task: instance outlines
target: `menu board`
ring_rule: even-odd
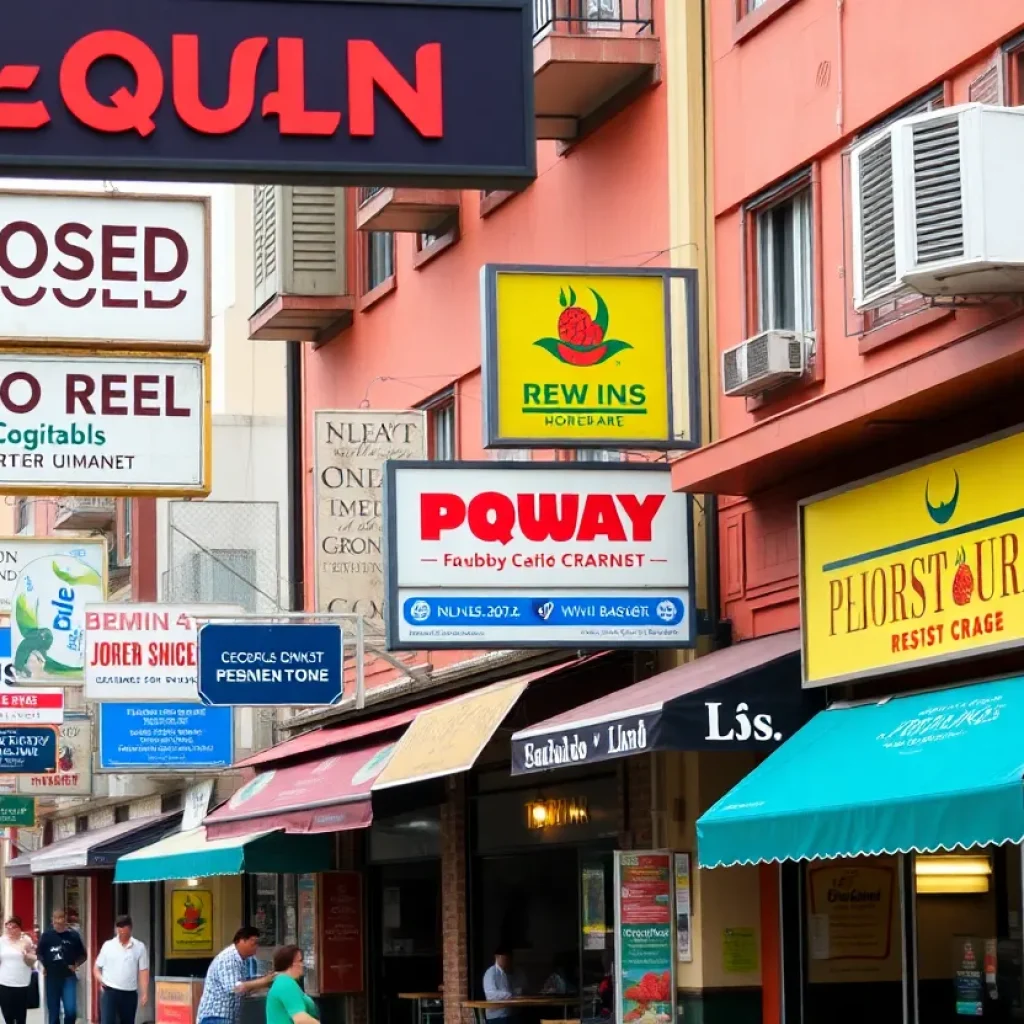
[[[320,993],[325,994],[349,994],[364,992],[364,971],[363,966],[364,930],[361,874],[354,872],[328,872],[319,876],[320,944],[319,952],[320,970]]]
[[[955,979],[955,1009],[957,1015],[976,1016],[983,1016],[983,992],[984,988],[982,952],[983,946],[979,939],[971,937],[960,937],[955,940],[956,972]]]
[[[615,859],[617,949],[616,1024],[674,1024],[676,1016],[675,981],[676,952],[673,934],[673,908],[674,866],[671,852],[616,852]]]

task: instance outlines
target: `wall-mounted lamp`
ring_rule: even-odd
[[[188,887],[198,887],[200,883],[199,879],[194,877],[190,877],[185,880]]]
[[[989,857],[985,855],[920,855],[915,858],[915,887],[918,894],[983,894],[989,892],[991,884],[992,866]]]
[[[526,803],[527,827],[531,829],[541,829],[549,827],[588,823],[589,819],[587,803],[585,798],[556,799],[548,800],[539,798]]]

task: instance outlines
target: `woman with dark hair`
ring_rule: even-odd
[[[6,921],[3,935],[0,939],[0,1009],[6,1024],[26,1024],[32,984],[38,985],[38,981],[32,969],[36,962],[35,950],[30,938],[23,933],[21,919],[13,916]]]
[[[304,974],[303,951],[298,945],[288,945],[278,949],[274,954],[273,963],[275,978],[266,1000],[266,1024],[318,1024],[319,1014],[315,1003],[301,988],[298,981]]]

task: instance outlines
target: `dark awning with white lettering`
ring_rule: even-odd
[[[805,690],[801,686],[800,631],[791,631],[731,646],[665,672],[516,733],[512,739],[512,774],[523,774],[660,750],[755,749],[769,753],[825,706],[821,688]]]

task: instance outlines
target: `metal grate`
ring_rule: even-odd
[[[336,201],[336,190],[328,187],[294,186],[292,190],[292,247],[294,270],[298,272],[306,271],[334,273],[338,271],[340,255],[337,247],[338,225],[338,205]]]
[[[746,343],[746,380],[753,380],[767,374],[770,368],[769,351],[769,333],[764,333],[753,338]]]
[[[887,132],[878,141],[864,149],[859,155],[859,219],[861,238],[862,291],[865,296],[894,283],[896,268],[895,239],[895,215],[893,189],[892,144],[891,134]]]
[[[744,382],[739,363],[740,350],[736,347],[725,352],[723,358],[723,389],[729,393]]]
[[[803,340],[795,339],[790,341],[787,347],[787,351],[789,367],[792,371],[802,373],[804,370],[804,359],[806,346]]]
[[[959,130],[959,120],[956,115],[914,126],[913,133],[916,261],[921,264],[958,258],[964,255],[964,229]]]

